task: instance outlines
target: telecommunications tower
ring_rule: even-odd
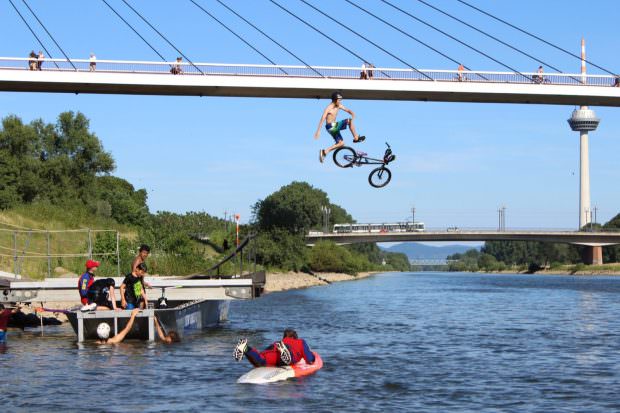
[[[579,230],[591,222],[590,180],[589,171],[589,159],[588,140],[589,142],[588,132],[596,130],[601,120],[596,117],[595,113],[586,106],[582,106],[574,110],[571,117],[568,122],[572,130],[580,133],[580,186],[579,209]],[[585,42],[582,37],[581,46],[581,80],[584,85],[587,82],[586,71]]]

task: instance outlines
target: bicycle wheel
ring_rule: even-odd
[[[369,175],[368,182],[369,180],[370,185],[376,188],[381,188],[385,186],[390,182],[391,178],[391,171],[383,166],[373,170]]]
[[[334,152],[333,156],[333,160],[336,165],[343,168],[350,167],[356,159],[356,155],[354,150],[349,147],[344,146],[339,148]]]

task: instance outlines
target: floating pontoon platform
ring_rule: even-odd
[[[266,279],[264,272],[255,272],[241,277],[197,276],[193,279],[146,277],[146,281],[153,287],[147,290],[149,301],[149,308],[139,313],[127,338],[131,339],[154,340],[155,335],[154,316],[157,316],[166,332],[174,330],[182,337],[186,329],[199,329],[213,326],[227,319],[230,300],[239,299],[252,299],[261,296]],[[63,278],[61,279],[48,279],[39,282],[23,281],[13,281],[0,285],[0,302],[40,303],[80,301],[77,289],[77,278]],[[107,322],[115,334],[124,328],[131,314],[130,310],[112,311],[93,311],[85,312],[74,310],[66,314],[80,342],[91,339],[97,339],[96,329],[100,322]],[[167,298],[168,308],[150,308],[162,296]],[[118,288],[124,278],[114,278]]]

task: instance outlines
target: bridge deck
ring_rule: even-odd
[[[540,84],[535,73],[472,71],[461,72],[446,70],[418,70],[398,68],[374,68],[372,79],[360,79],[361,68],[350,67],[250,65],[233,65],[200,63],[193,66],[182,62],[182,73],[176,76],[170,72],[177,62],[97,61],[96,71],[89,71],[89,60],[45,59],[41,72],[28,70],[28,58],[0,58],[0,91],[121,94],[260,97],[281,98],[327,98],[333,90],[344,90],[348,99],[507,103],[525,103],[604,106],[620,106],[620,88],[614,75],[546,74]]]
[[[588,232],[566,231],[458,231],[454,232],[442,231],[428,231],[423,232],[375,233],[328,233],[320,235],[306,235],[306,241],[310,245],[322,240],[328,240],[340,244],[373,242],[440,241],[536,241],[596,246],[620,244],[620,232]]]

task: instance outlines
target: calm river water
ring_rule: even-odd
[[[0,410],[8,412],[106,412],[301,411],[324,412],[343,411],[541,412],[562,411],[605,412],[620,411],[620,277],[589,277],[421,273],[413,274],[385,274],[358,281],[267,295],[256,301],[231,303],[230,321],[218,329],[186,335],[184,342],[176,345],[130,342],[114,347],[78,346],[70,326],[48,327],[43,338],[37,331],[9,332],[9,345],[0,355]],[[238,337],[245,336],[261,347],[279,337],[284,326],[293,326],[322,356],[326,365],[314,377],[262,386],[236,384],[236,379],[250,368],[248,362],[236,363],[230,355]]]

